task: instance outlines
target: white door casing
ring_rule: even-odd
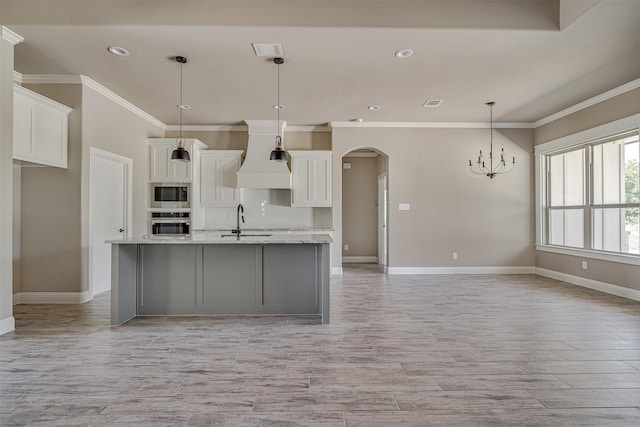
[[[378,176],[378,264],[386,266],[387,264],[387,219],[388,215],[387,190],[387,176],[386,173]]]
[[[89,298],[111,289],[111,245],[106,243],[105,240],[117,239],[131,236],[132,224],[132,173],[133,164],[132,159],[92,147],[90,151],[89,215]]]

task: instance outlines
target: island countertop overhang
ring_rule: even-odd
[[[231,233],[219,233],[200,233],[187,237],[171,237],[155,236],[151,237],[145,236],[112,240],[108,240],[107,243],[120,245],[135,244],[177,244],[184,245],[225,244],[237,245],[237,244],[260,245],[283,244],[328,244],[334,242],[329,234],[283,234],[266,232],[262,233],[247,232],[246,234],[241,234],[239,238]]]

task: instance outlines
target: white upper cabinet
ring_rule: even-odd
[[[314,150],[302,151],[292,151],[287,151],[291,157],[292,183],[292,199],[291,206],[296,207],[332,207],[332,172],[331,151],[318,151]]]
[[[241,199],[242,189],[236,188],[237,182],[237,172],[241,165],[243,150],[207,150],[200,152],[200,202],[201,206],[210,207],[234,207],[241,203]]]
[[[68,115],[72,109],[18,85],[14,85],[14,116],[13,159],[63,168],[67,168],[68,146]]]
[[[198,161],[198,154],[200,149],[207,147],[200,141],[193,138],[183,138],[184,147],[189,153],[191,158],[191,162],[180,162],[171,160],[171,153],[176,149],[177,145],[176,138],[149,138],[148,141],[150,145],[149,158],[150,158],[149,169],[150,174],[148,179],[152,182],[191,182],[193,175],[193,163]]]

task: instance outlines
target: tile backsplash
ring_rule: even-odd
[[[270,229],[326,229],[331,228],[331,208],[303,208],[290,206],[291,196],[291,191],[284,189],[244,189],[243,200],[245,223],[240,226],[249,229],[257,229],[261,228]],[[236,207],[222,208],[207,207],[205,211],[205,229],[209,230],[216,229],[231,229],[236,227]]]

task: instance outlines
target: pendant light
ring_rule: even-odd
[[[286,162],[287,160],[286,152],[283,148],[281,133],[280,120],[280,110],[284,108],[280,103],[280,65],[284,63],[284,59],[280,57],[276,57],[273,61],[277,66],[277,103],[274,107],[277,111],[277,134],[275,142],[275,149],[271,153],[270,160],[276,162]]]
[[[180,121],[179,134],[177,140],[177,148],[173,151],[171,155],[171,159],[178,162],[190,162],[190,156],[188,151],[184,147],[182,135],[183,115],[183,110],[191,108],[189,106],[183,103],[183,64],[187,63],[187,58],[182,56],[176,56],[175,60],[180,64],[180,102],[178,106],[180,113]]]
[[[496,103],[492,101],[485,104],[490,107],[490,140],[489,163],[488,165],[485,164],[485,160],[480,149],[476,165],[473,165],[470,159],[468,166],[471,172],[478,175],[485,175],[491,179],[497,175],[510,172],[515,166],[515,154],[513,157],[512,161],[508,167],[506,163],[504,152],[504,148],[501,149],[499,161],[494,168],[493,137],[493,107]]]

